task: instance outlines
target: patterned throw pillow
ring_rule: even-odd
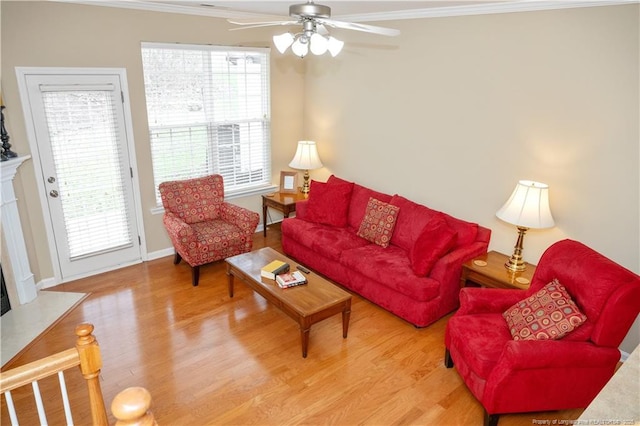
[[[560,339],[584,323],[587,318],[578,308],[566,290],[556,278],[536,293],[517,303],[502,314],[505,319],[514,340],[535,340]]]
[[[368,201],[364,217],[360,225],[357,235],[365,239],[383,247],[388,246],[392,236],[399,210],[399,207],[386,203],[371,197]]]

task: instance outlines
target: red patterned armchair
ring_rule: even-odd
[[[640,277],[582,244],[571,240],[563,240],[552,245],[543,254],[528,290],[463,288],[460,293],[460,308],[448,321],[445,336],[445,364],[449,369],[454,365],[467,386],[485,409],[485,425],[496,425],[500,414],[583,408],[587,406],[612,376],[620,357],[618,347],[640,311]],[[567,303],[563,295],[568,295],[576,304]],[[509,317],[512,324],[506,325]]]
[[[176,251],[173,264],[178,264],[183,258],[192,268],[192,284],[197,287],[199,279],[199,266],[252,250],[252,237],[259,221],[259,214],[224,201],[224,192],[223,177],[218,174],[204,177],[180,181],[163,182],[158,186],[165,211],[163,222]]]

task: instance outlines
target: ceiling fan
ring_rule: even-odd
[[[293,53],[302,58],[310,51],[316,55],[321,55],[329,51],[334,58],[342,49],[344,42],[330,36],[325,26],[336,28],[359,31],[388,36],[396,36],[400,34],[399,30],[364,24],[339,21],[331,19],[331,7],[309,1],[303,4],[294,4],[289,7],[289,16],[294,19],[284,20],[248,21],[241,21],[229,19],[230,23],[243,26],[234,30],[273,26],[302,25],[302,31],[295,34],[288,32],[273,37],[274,44],[280,53],[284,53],[290,46]]]

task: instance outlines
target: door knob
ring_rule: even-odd
[[[56,198],[60,195],[59,194],[57,190],[51,190],[49,194],[50,194],[51,197]]]

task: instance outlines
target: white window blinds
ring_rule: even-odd
[[[119,137],[115,115],[115,102],[121,94],[115,94],[113,85],[95,86],[52,86],[40,85],[42,96],[62,208],[62,212],[67,233],[69,256],[71,260],[132,245],[132,236],[129,227],[128,209],[126,205]]]
[[[223,175],[226,194],[252,189],[270,184],[270,138],[269,49],[226,48],[209,46],[142,43],[142,56],[148,117],[157,204],[162,205],[157,186],[164,181],[190,178],[216,173]]]

